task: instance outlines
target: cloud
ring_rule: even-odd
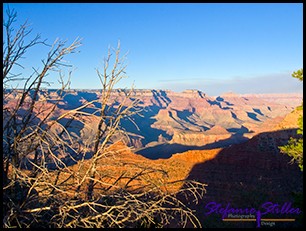
[[[291,73],[287,73],[271,74],[261,76],[251,77],[252,78],[233,77],[229,79],[198,79],[200,78],[192,79],[179,79],[179,81],[162,81],[160,84],[160,88],[168,89],[176,91],[182,91],[186,89],[197,89],[202,91],[210,95],[219,95],[226,92],[234,92],[242,94],[249,93],[292,93],[294,92],[299,93],[303,93],[303,84],[299,81],[291,76]]]
[[[180,83],[184,83],[192,81],[200,81],[204,79],[198,78],[192,78],[190,79],[163,79],[158,81],[162,83],[173,82]]]

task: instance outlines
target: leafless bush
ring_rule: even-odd
[[[101,82],[101,96],[76,108],[63,112],[57,109],[65,94],[69,94],[70,74],[69,67],[63,58],[74,52],[82,44],[78,38],[70,45],[57,39],[50,47],[50,51],[42,62],[41,70],[34,68],[31,76],[25,76],[21,73],[14,73],[21,65],[20,60],[31,47],[38,45],[47,45],[46,41],[42,41],[39,35],[27,42],[31,31],[25,22],[15,33],[13,25],[16,19],[16,12],[7,10],[8,20],[3,24],[5,34],[3,54],[3,170],[3,227],[152,227],[162,227],[174,222],[183,227],[189,222],[196,227],[201,225],[192,211],[177,197],[177,193],[191,196],[187,200],[199,200],[205,191],[204,185],[196,182],[184,182],[185,186],[178,192],[167,191],[168,186],[177,182],[168,182],[167,174],[164,170],[120,160],[119,156],[122,150],[114,149],[113,143],[117,141],[114,137],[129,136],[121,129],[120,120],[142,113],[137,100],[132,99],[133,88],[119,92],[114,91],[116,85],[125,75],[124,57],[120,58],[120,43],[116,49],[109,49],[102,71],[96,70]],[[56,93],[43,89],[44,84],[49,84],[44,78],[51,72],[58,72],[61,88]],[[75,121],[82,123],[84,130],[88,129],[87,139],[92,141],[85,144],[82,135],[77,135],[71,128]],[[25,81],[22,89],[13,88],[11,84],[21,80]],[[88,126],[88,121],[96,121],[95,127]],[[116,97],[121,97],[120,103],[115,105]],[[64,75],[66,67],[69,71],[68,78]],[[91,113],[86,112],[87,107],[95,111]],[[88,154],[91,158],[85,159]]]

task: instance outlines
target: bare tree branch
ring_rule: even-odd
[[[59,110],[59,105],[67,94],[74,94],[69,89],[71,78],[71,70],[65,59],[67,55],[74,53],[81,44],[79,37],[69,45],[64,41],[57,39],[52,45],[40,68],[33,67],[33,73],[27,77],[21,73],[15,74],[11,72],[23,67],[20,61],[29,49],[40,44],[46,45],[38,35],[26,43],[31,32],[27,23],[22,24],[15,32],[16,11],[7,10],[7,20],[3,23],[5,35],[3,58],[3,171],[3,227],[59,227],[87,228],[132,227],[164,227],[171,223],[183,227],[189,222],[195,227],[202,226],[192,210],[179,198],[185,196],[197,203],[205,192],[204,184],[184,180],[170,182],[168,174],[165,170],[142,163],[124,160],[120,157],[127,149],[119,147],[119,140],[130,136],[121,126],[122,119],[128,119],[137,127],[131,116],[140,115],[142,109],[138,104],[140,99],[133,99],[134,87],[128,90],[116,91],[116,84],[126,76],[126,55],[120,56],[120,42],[116,48],[109,48],[102,70],[96,70],[101,83],[101,94],[98,98],[68,110]],[[56,72],[59,76],[60,89],[53,91],[43,89],[43,85],[51,84],[45,77],[51,72]],[[21,81],[25,81],[22,89],[13,88],[9,89],[8,85]],[[84,126],[79,135],[75,133],[73,127],[76,121]],[[169,189],[178,184],[185,185],[175,191]],[[64,74],[68,67],[68,79]],[[94,126],[87,121],[95,121]],[[85,110],[92,108],[92,113]]]

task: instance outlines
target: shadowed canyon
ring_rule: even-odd
[[[300,105],[302,100],[302,94],[254,94],[240,95],[233,93],[227,93],[214,97],[209,96],[202,92],[197,90],[187,90],[180,93],[174,92],[167,90],[135,90],[131,98],[123,104],[129,105],[132,100],[139,99],[138,108],[141,108],[141,112],[129,118],[122,118],[120,126],[127,132],[130,138],[125,140],[126,144],[131,147],[137,153],[151,159],[168,158],[173,154],[193,149],[208,149],[228,146],[232,144],[243,142],[257,134],[268,131],[279,122],[296,107]],[[72,110],[83,105],[84,103],[99,99],[102,91],[96,90],[70,90],[66,96],[58,102],[56,114],[59,114],[69,110]],[[83,136],[84,140],[90,135],[88,129],[84,127],[82,123],[78,123],[77,119],[69,127],[79,135]],[[125,95],[124,90],[114,90],[111,104],[113,109],[123,101]],[[56,99],[57,93],[55,90],[48,90],[50,95],[43,107],[53,103],[52,96]],[[91,128],[97,127],[97,123],[92,116],[90,120],[86,121]],[[14,104],[14,96],[5,100],[4,104]],[[89,113],[94,113],[96,109],[88,107],[83,110]],[[45,100],[43,91],[39,93],[39,100]],[[98,101],[93,104],[98,107],[101,105]],[[65,125],[65,119],[60,122]]]

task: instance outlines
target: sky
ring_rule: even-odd
[[[125,62],[127,66],[126,73],[128,77],[117,84],[116,88],[130,88],[133,83],[135,88],[142,89],[166,89],[178,92],[188,89],[198,89],[212,96],[221,94],[225,92],[234,92],[239,94],[250,93],[287,93],[303,91],[302,83],[291,77],[292,72],[303,67],[303,3],[222,3],[87,3],[5,3],[3,7],[3,18],[6,19],[5,12],[8,6],[17,12],[17,27],[27,19],[32,29],[32,37],[38,33],[51,44],[58,38],[67,40],[67,44],[71,43],[78,37],[82,38],[82,46],[78,48],[78,53],[69,55],[65,58],[72,66],[71,88],[80,89],[99,89],[101,85],[95,69],[103,70],[103,61],[107,54],[109,46],[116,47],[119,40],[122,55],[127,54]],[[33,71],[32,67],[38,68],[43,66],[41,60],[45,59],[48,52],[48,47],[38,46],[30,50],[22,61],[24,68],[22,72],[27,76]],[[51,73],[47,79],[55,83],[49,88],[56,88],[60,85],[57,82],[58,77],[57,73]]]

